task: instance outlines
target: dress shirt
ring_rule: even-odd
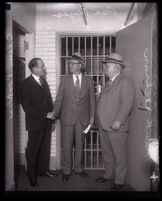
[[[40,81],[40,77],[36,75],[32,74],[32,75],[39,85],[42,85]]]
[[[81,89],[81,85],[82,75],[81,73],[78,75],[73,74],[73,78],[74,84],[74,86],[77,80],[77,77],[75,76],[78,76],[80,87]]]

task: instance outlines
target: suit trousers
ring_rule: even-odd
[[[126,145],[128,132],[112,131],[107,131],[103,130],[100,121],[99,123],[99,129],[101,145],[103,161],[104,163],[105,171],[104,178],[110,179],[114,179],[116,184],[124,184],[125,182],[127,167],[127,156]]]
[[[49,170],[50,149],[51,135],[51,120],[47,119],[46,118],[46,123],[45,128],[37,131],[28,131],[28,140],[26,153],[27,163],[28,176],[33,179],[35,180],[37,176],[38,173],[44,173]]]
[[[84,139],[85,135],[83,132],[83,127],[78,120],[75,124],[76,125],[71,126],[61,125],[62,139],[62,165],[63,173],[66,174],[71,174],[72,164],[72,157],[73,145],[75,141],[75,147],[74,164],[74,168],[75,172],[81,172],[83,169],[83,151]]]

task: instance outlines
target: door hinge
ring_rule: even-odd
[[[29,47],[29,43],[28,42],[24,40],[24,50],[27,50]]]

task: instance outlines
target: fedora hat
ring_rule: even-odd
[[[101,63],[107,64],[105,63],[114,63],[119,64],[123,67],[125,67],[123,60],[123,56],[121,54],[117,53],[110,53],[110,55],[104,59],[106,60]]]
[[[84,60],[83,59],[80,52],[76,52],[72,55],[73,56],[67,59],[71,59],[78,60],[83,64],[84,64]]]

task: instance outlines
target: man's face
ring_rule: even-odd
[[[114,63],[106,63],[105,66],[105,72],[106,76],[107,76],[111,79],[114,75],[116,71],[116,64]]]
[[[37,67],[36,65],[33,69],[34,74],[38,75],[36,76],[41,76],[41,77],[45,76],[46,70],[45,66],[42,60],[37,60]]]
[[[69,62],[69,68],[70,72],[74,74],[82,72],[81,71],[81,69],[82,65],[79,60],[71,59]]]

